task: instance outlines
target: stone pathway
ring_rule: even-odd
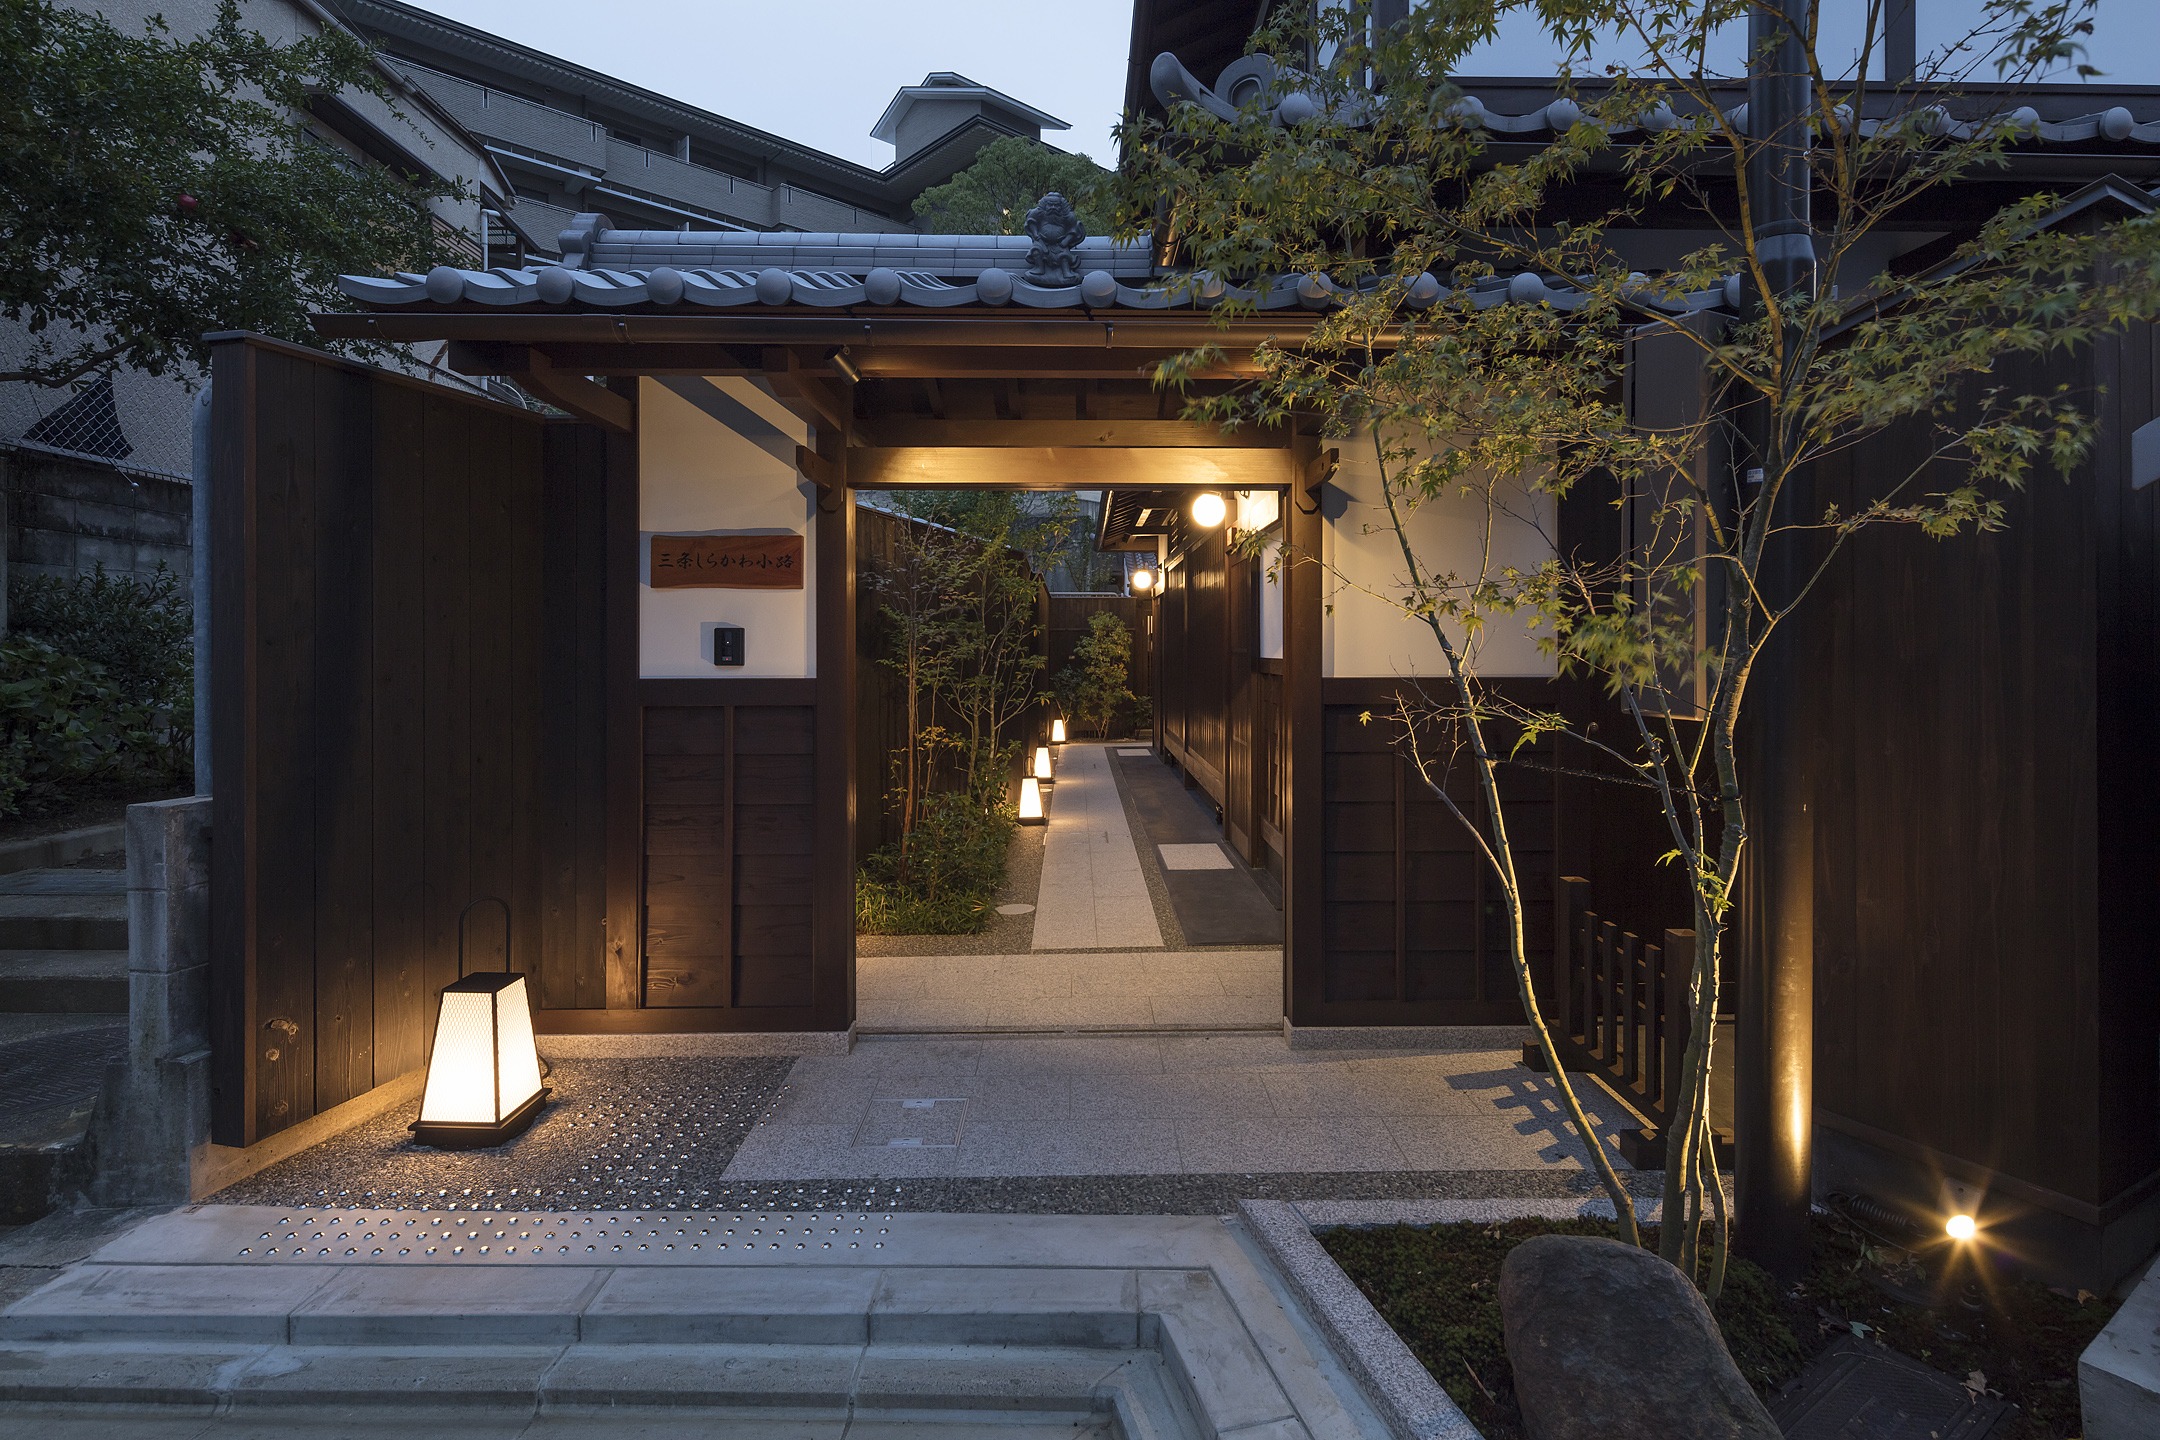
[[[1109,1037],[999,1036],[946,1041],[864,1039],[849,1056],[799,1058],[770,1114],[746,1136],[721,1178],[727,1181],[1086,1176],[1113,1192],[1125,1177],[1548,1171],[1589,1178],[1586,1156],[1566,1129],[1551,1087],[1519,1064],[1517,1050],[1297,1051],[1275,1035],[1140,1036]],[[1596,1093],[1582,1093],[1608,1135],[1622,1116]]]
[[[1064,954],[859,957],[856,971],[859,1033],[1007,1031],[1280,1030],[1282,984],[1282,952],[1270,950]]]
[[[1049,806],[1046,847],[1035,919],[1033,950],[1061,951],[1114,948],[1159,948],[1164,944],[1125,810],[1102,745],[1075,744],[1063,746]]]

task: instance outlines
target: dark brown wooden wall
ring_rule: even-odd
[[[540,1005],[596,1004],[605,991],[601,511],[608,439],[598,432],[274,343],[237,339],[218,344],[213,363],[212,715],[218,861],[212,877],[213,1134],[220,1144],[250,1144],[418,1067],[431,1044],[436,991],[459,976],[460,915],[485,896],[509,906],[511,966],[533,976]],[[502,964],[501,921],[491,909],[471,922],[485,942],[473,968]]]
[[[1819,681],[1809,710],[1816,811],[1817,1099],[1825,1123],[1872,1142],[1944,1154],[2086,1206],[2103,1206],[2159,1167],[2160,954],[2150,914],[2159,868],[2160,785],[2151,757],[2160,644],[2155,631],[2155,492],[2127,486],[2130,431],[2160,411],[2155,332],[2143,326],[2083,357],[1989,377],[1988,384],[2068,384],[2105,419],[2102,448],[2069,484],[2044,471],[2008,503],[2002,532],[1935,542],[1894,530],[1865,533],[1836,564],[1790,642]],[[1929,437],[1915,427],[1824,465],[1818,500],[1850,503],[1921,460]]]
[[[812,1005],[812,864],[815,830],[813,696],[803,704],[647,705],[644,718],[645,787],[644,1002],[648,1006],[766,1009]]]
[[[1323,682],[1324,964],[1311,982],[1313,1004],[1300,1024],[1444,1024],[1519,1023],[1521,1016],[1509,954],[1505,910],[1490,872],[1461,823],[1426,788],[1400,743],[1400,725],[1383,718],[1393,706],[1394,681],[1334,680]],[[1503,771],[1501,791],[1526,902],[1525,935],[1532,956],[1551,954],[1557,787],[1551,774],[1512,767]],[[1467,816],[1485,812],[1472,779],[1460,765],[1446,777],[1447,793]],[[1446,774],[1443,748],[1429,740],[1425,748]]]

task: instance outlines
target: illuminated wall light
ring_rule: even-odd
[[[1154,571],[1144,568],[1133,571],[1129,578],[1129,584],[1135,594],[1144,595],[1151,592],[1155,585]]]
[[[1045,824],[1046,820],[1043,809],[1041,790],[1038,780],[1032,775],[1022,779],[1018,807],[1018,822],[1022,824]]]
[[[1035,752],[1033,779],[1043,786],[1048,786],[1054,783],[1054,774],[1050,748],[1046,745],[1038,745]]]
[[[1051,723],[1050,741],[1054,745],[1061,745],[1067,742],[1067,735],[1066,724],[1063,718],[1054,718]]]
[[[1977,1232],[1976,1220],[1971,1214],[1952,1214],[1948,1219],[1944,1228],[1951,1239],[1961,1242],[1973,1240]]]
[[[1210,491],[1199,494],[1192,503],[1190,513],[1195,524],[1203,529],[1212,529],[1221,525],[1227,517],[1227,504],[1220,494]]]

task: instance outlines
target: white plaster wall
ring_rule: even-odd
[[[1381,493],[1377,464],[1368,439],[1344,442],[1341,463],[1323,495],[1324,610],[1322,617],[1323,674],[1330,677],[1445,676],[1447,662],[1428,629],[1381,596],[1404,596],[1407,569]],[[1409,517],[1410,542],[1426,575],[1477,573],[1488,515],[1483,498],[1450,496],[1425,502]],[[1536,567],[1553,555],[1554,507],[1552,497],[1511,487],[1504,499],[1505,514],[1494,515],[1489,573]],[[1503,619],[1487,625],[1471,661],[1484,677],[1552,677],[1556,672],[1555,660],[1540,652],[1535,636],[1523,625]],[[1461,646],[1461,630],[1450,626],[1451,639]]]
[[[1260,579],[1258,602],[1257,653],[1260,658],[1283,659],[1284,609],[1281,576],[1276,570],[1281,558],[1280,531],[1276,530],[1257,557]],[[1281,519],[1282,493],[1274,490],[1238,492],[1234,524],[1240,532],[1267,531]]]
[[[792,467],[734,432],[649,377],[639,388],[640,564],[640,674],[649,678],[807,678],[815,676],[814,602],[817,560],[812,491]],[[651,589],[649,569],[652,534],[797,533],[805,536],[805,584],[803,590]],[[719,621],[741,625],[745,631],[745,666],[721,668],[711,664],[710,631]]]

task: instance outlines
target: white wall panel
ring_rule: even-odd
[[[640,381],[640,674],[646,677],[809,678],[815,675],[814,603],[817,559],[813,501],[793,468],[648,377]],[[806,537],[803,590],[652,589],[648,569],[652,534],[797,533]],[[719,669],[712,664],[710,633],[716,622],[736,623],[745,629],[746,665]]]

